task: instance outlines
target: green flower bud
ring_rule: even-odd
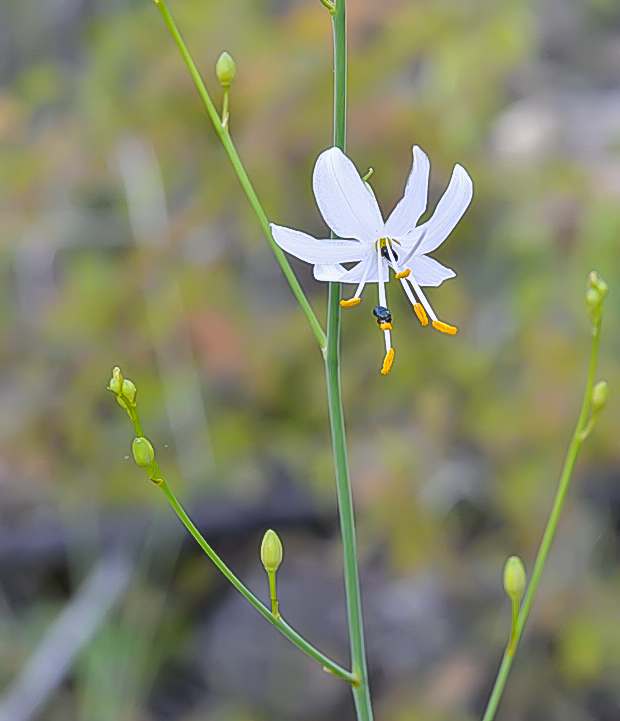
[[[517,556],[510,556],[506,562],[504,569],[504,578],[503,576],[504,589],[513,602],[518,602],[521,598],[524,592],[526,584],[526,572],[522,560]]]
[[[268,529],[263,538],[260,551],[262,563],[268,573],[273,573],[278,569],[283,557],[283,548],[280,540],[278,536],[273,530]]]
[[[218,59],[215,69],[217,77],[223,89],[229,89],[236,77],[236,63],[228,52],[223,52]]]
[[[114,393],[116,395],[118,395],[121,391],[121,382],[116,379],[117,378],[112,377],[109,382],[108,389]]]
[[[596,324],[600,321],[602,310],[602,305],[605,297],[608,292],[608,284],[593,270],[588,277],[586,288],[586,303],[590,317],[593,323]]]
[[[136,464],[141,467],[149,467],[153,463],[155,454],[154,455],[154,450],[150,442],[145,437],[135,437],[132,443],[132,451]]]
[[[121,390],[123,396],[133,405],[135,405],[135,400],[137,391],[136,387],[132,381],[125,378],[122,383]]]
[[[594,412],[599,412],[607,405],[610,393],[608,383],[603,380],[596,383],[592,391],[591,400],[592,408]]]

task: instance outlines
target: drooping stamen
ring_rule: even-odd
[[[458,329],[456,327],[443,322],[442,321],[434,320],[431,325],[436,329],[444,333],[452,335],[456,334]]]
[[[428,314],[433,321],[438,321],[438,319],[416,280],[412,273],[407,279],[413,288],[421,303]]]
[[[413,308],[421,324],[425,327],[428,323],[428,318],[425,311],[423,306],[419,303],[415,303]]]
[[[371,263],[367,262],[362,278],[354,295],[353,298],[346,300],[341,300],[340,304],[344,307],[351,307],[358,304],[360,300],[361,293],[365,285],[368,275],[370,271]]]
[[[389,372],[393,362],[394,356],[394,349],[390,347],[386,353],[381,371],[381,374],[385,375]]]
[[[383,260],[381,252],[382,245],[378,244],[377,249],[378,275],[378,283],[379,305],[377,308],[381,307],[387,309],[387,305],[384,280],[383,279]],[[391,348],[391,342],[390,329],[383,328],[386,351],[389,355],[389,351]],[[388,318],[383,318],[385,322],[391,322],[391,316]]]
[[[422,318],[416,307],[420,305],[414,296],[406,280],[408,278],[412,277],[411,274],[410,269],[406,269],[400,272],[397,258],[393,257],[390,259],[395,272],[395,278],[399,279],[403,288],[415,311],[422,325],[427,325],[428,320],[424,314],[425,321]],[[396,256],[388,245],[388,252],[391,252],[393,256]]]

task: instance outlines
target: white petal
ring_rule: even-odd
[[[284,250],[304,261],[311,263],[330,264],[360,260],[367,253],[367,249],[360,241],[348,240],[318,239],[299,231],[276,225],[270,224],[271,230],[276,243]]]
[[[316,264],[313,269],[313,273],[316,280],[330,282],[339,282],[343,276],[347,271],[345,267],[338,264],[332,265],[320,264]]]
[[[409,234],[408,241],[416,241],[422,232],[426,233],[418,249],[417,254],[429,253],[436,249],[450,234],[466,210],[472,198],[473,190],[473,184],[469,175],[462,166],[456,165],[447,189],[437,205],[434,213],[430,220],[418,227],[414,234]]]
[[[420,217],[425,210],[427,202],[430,165],[428,157],[417,145],[413,147],[413,165],[408,179],[403,197],[396,206],[387,221],[385,229],[387,237],[398,239],[413,231]]]
[[[420,286],[439,286],[443,281],[456,276],[456,273],[451,269],[444,266],[437,261],[426,256],[415,256],[409,261],[408,266],[414,278]]]
[[[349,270],[340,265],[315,265],[314,270],[314,276],[317,280],[347,283],[360,283],[363,277],[367,265],[371,263],[371,268],[365,279],[365,283],[378,283],[377,263],[373,250],[368,257],[363,260],[353,268]],[[388,275],[388,269],[387,262],[383,259],[383,276],[387,283]]]
[[[313,187],[317,204],[325,221],[335,234],[343,238],[355,238],[367,244],[374,243],[378,238],[383,237],[384,223],[377,202],[368,191],[354,165],[339,149],[334,147],[322,153],[316,163],[313,176]]]

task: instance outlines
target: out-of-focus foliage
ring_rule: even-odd
[[[399,721],[465,720],[478,711],[508,632],[508,606],[501,593],[504,558],[516,552],[531,566],[584,385],[590,334],[583,300],[586,274],[595,267],[611,286],[604,321],[600,372],[611,384],[611,401],[586,447],[531,623],[537,643],[524,642],[499,718],[607,719],[599,709],[618,702],[618,479],[620,224],[620,15],[615,2],[558,0],[354,0],[350,1],[348,153],[362,172],[374,167],[373,186],[385,214],[401,196],[415,142],[431,157],[431,211],[458,161],[474,178],[475,200],[458,228],[435,255],[459,276],[428,295],[441,318],[460,327],[455,339],[420,327],[397,286],[389,287],[396,357],[390,376],[381,377],[382,339],[374,322],[369,288],[361,305],[343,312],[343,382],[362,557],[371,560],[379,547],[396,578],[428,573],[440,579],[455,606],[461,639],[430,673],[384,681],[378,716]],[[157,11],[148,1],[4,0],[0,3],[0,193],[1,232],[0,512],[7,527],[60,515],[69,527],[87,527],[103,512],[153,508],[163,500],[129,461],[131,438],[128,421],[104,386],[117,363],[136,382],[143,423],[172,485],[179,493],[252,500],[270,484],[261,471],[264,458],[277,460],[329,512],[335,501],[321,357],[210,126],[185,67]],[[170,7],[216,100],[215,61],[224,49],[234,56],[239,73],[231,92],[231,132],[270,219],[321,236],[325,231],[309,185],[314,161],[331,140],[331,27],[319,0],[171,0]],[[61,692],[47,718],[93,718],[137,718],[161,658],[174,652],[184,617],[139,579],[123,605],[121,622],[88,647],[73,690]],[[60,592],[1,618],[0,681],[9,683],[62,605]],[[309,267],[291,260],[322,319],[327,288],[312,279]],[[111,694],[120,659],[136,676],[124,676],[128,697]],[[213,584],[210,571],[194,565],[193,583]],[[71,584],[84,573],[77,549]],[[244,718],[245,710],[233,707],[220,715]]]

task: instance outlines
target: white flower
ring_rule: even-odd
[[[314,275],[317,280],[359,284],[354,296],[340,303],[345,307],[358,305],[365,283],[378,283],[379,305],[372,310],[385,337],[386,354],[381,373],[389,372],[394,353],[391,343],[391,314],[387,307],[385,288],[391,267],[401,284],[421,324],[427,325],[429,315],[434,328],[453,335],[457,329],[439,320],[421,290],[421,286],[438,286],[445,280],[455,276],[455,272],[426,255],[441,245],[454,228],[471,201],[473,189],[472,181],[463,167],[456,165],[449,184],[432,217],[424,224],[416,226],[426,208],[430,165],[428,156],[416,145],[413,149],[413,163],[404,194],[385,223],[373,193],[360,176],[352,162],[336,147],[331,148],[320,155],[314,168],[313,187],[317,204],[326,223],[340,239],[318,239],[296,230],[271,224],[274,239],[281,248],[304,261],[314,264]],[[358,262],[349,271],[341,263]]]

